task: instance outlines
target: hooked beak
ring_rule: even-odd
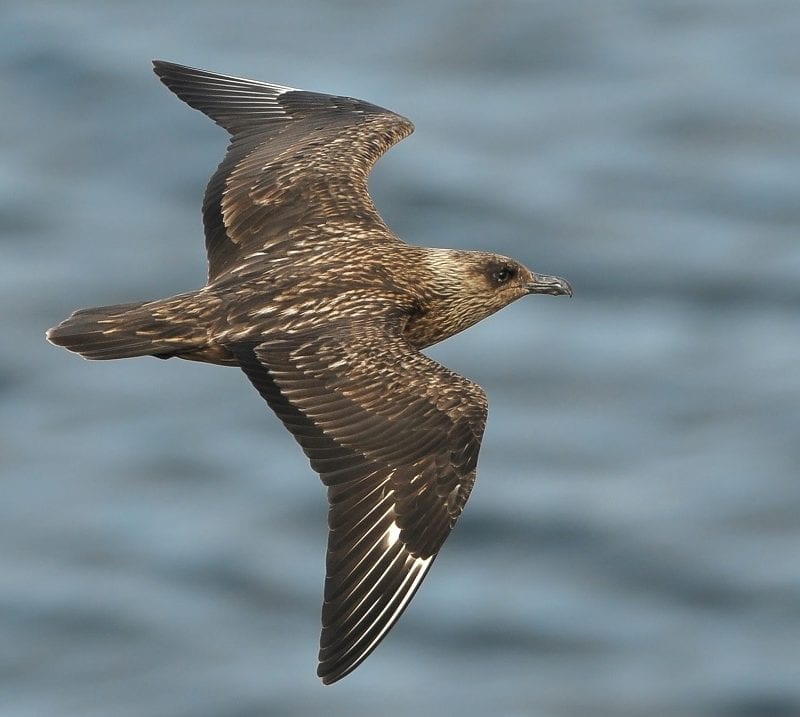
[[[571,285],[564,279],[559,277],[533,273],[533,281],[526,285],[529,294],[567,295],[573,297],[573,291]]]

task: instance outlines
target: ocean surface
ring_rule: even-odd
[[[795,0],[624,0],[332,2],[72,2],[0,3],[0,716],[5,717],[254,717],[262,715],[620,717],[798,717],[800,705],[800,4]],[[491,406],[475,490],[458,525],[406,614],[372,656],[340,684],[323,688],[315,677],[326,531],[325,492],[292,439],[238,370],[151,358],[93,364],[45,343],[43,332],[79,307],[166,296],[203,285],[205,273],[200,207],[205,182],[225,150],[225,133],[163,89],[149,68],[153,57],[319,91],[357,96],[410,116],[418,130],[380,161],[370,186],[389,226],[413,244],[495,250],[572,281],[575,299],[538,297],[518,303],[429,353],[486,388]]]

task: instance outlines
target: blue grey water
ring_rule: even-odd
[[[795,717],[800,714],[800,8],[796,0],[696,0],[308,2],[27,2],[2,3],[0,30],[0,716],[187,717],[278,715],[529,715],[537,717]],[[372,101],[411,116],[418,130],[382,160],[371,182],[380,209],[393,229],[412,243],[498,250],[574,283],[575,299],[526,299],[430,353],[485,386],[492,402],[476,489],[456,530],[408,611],[379,649],[345,681],[324,689],[315,676],[325,537],[325,493],[300,451],[238,370],[174,361],[87,362],[45,343],[42,332],[78,307],[163,296],[202,285],[205,269],[199,207],[204,185],[226,146],[224,132],[166,92],[149,69],[153,57]]]

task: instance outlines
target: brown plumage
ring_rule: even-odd
[[[511,259],[489,253],[410,247],[385,226],[368,195],[367,176],[379,156],[414,130],[408,119],[363,101],[302,91],[156,61],[155,72],[174,93],[226,129],[232,135],[227,154],[207,185],[203,212],[209,268],[207,285],[197,291],[162,300],[80,310],[48,332],[48,340],[93,360],[152,355],[239,366],[303,448],[328,490],[330,527],[318,675],[328,684],[351,672],[380,642],[408,604],[460,514],[472,488],[488,405],[482,388],[422,355],[420,349],[448,338],[526,294],[572,294],[564,279],[536,274]]]

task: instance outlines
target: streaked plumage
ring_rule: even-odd
[[[482,388],[423,355],[419,350],[453,335],[529,293],[571,294],[564,279],[535,274],[511,259],[488,253],[410,247],[385,226],[368,195],[367,176],[380,155],[414,130],[410,121],[385,109],[351,98],[324,95],[155,61],[155,72],[174,93],[226,129],[232,137],[226,155],[208,184],[202,207],[209,267],[207,285],[197,291],[162,300],[80,310],[48,332],[48,340],[93,360],[152,355],[239,366],[299,443],[328,490],[330,527],[318,675],[328,684],[351,672],[385,636],[415,593],[462,510],[472,488],[488,405]]]

